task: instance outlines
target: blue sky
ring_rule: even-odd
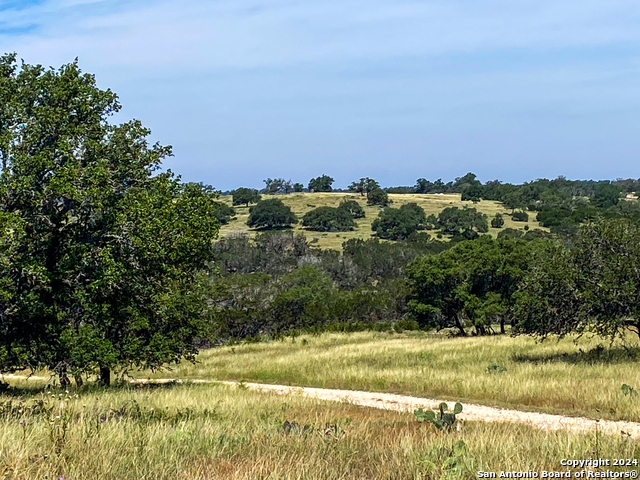
[[[208,1],[106,0],[0,0],[0,52],[14,51],[27,62],[57,67],[78,57],[82,69],[95,74],[100,86],[117,91],[124,108],[114,122],[136,117],[153,130],[153,139],[174,146],[175,157],[165,163],[189,181],[202,181],[224,190],[242,185],[260,187],[266,177],[283,177],[305,183],[313,176],[329,173],[340,187],[362,176],[374,177],[384,185],[412,185],[418,177],[451,179],[472,170],[483,180],[497,179],[519,182],[540,177],[599,178],[640,177],[640,2],[636,0],[450,0],[444,1],[364,0],[228,0]]]

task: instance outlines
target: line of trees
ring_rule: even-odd
[[[570,241],[547,235],[501,236],[498,240],[482,235],[470,241],[458,236],[447,242],[434,241],[426,232],[414,231],[405,239],[392,243],[376,239],[362,240],[351,239],[343,244],[343,252],[313,249],[301,234],[295,235],[291,232],[269,232],[259,235],[254,244],[245,236],[228,237],[216,243],[214,263],[220,267],[221,277],[211,277],[215,321],[220,340],[259,335],[280,335],[292,331],[306,331],[390,328],[397,323],[425,329],[454,329],[460,336],[507,333],[542,336],[589,332],[613,338],[631,329],[640,335],[640,275],[637,270],[640,259],[640,225],[626,219],[602,219],[582,227]]]

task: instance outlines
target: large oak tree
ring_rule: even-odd
[[[198,290],[200,269],[211,257],[211,242],[217,235],[215,192],[196,184],[183,184],[171,172],[159,173],[160,161],[171,153],[171,148],[147,142],[149,131],[136,120],[113,126],[107,119],[121,108],[114,92],[97,88],[93,75],[81,73],[76,61],[57,70],[24,64],[18,69],[14,55],[0,56],[0,157],[2,168],[0,179],[0,371],[47,368],[58,374],[61,382],[68,383],[68,376],[99,372],[102,383],[108,384],[113,368],[123,372],[135,367],[156,368],[183,358],[194,359],[194,339],[204,329],[202,296]]]

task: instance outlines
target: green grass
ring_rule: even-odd
[[[309,241],[313,241],[316,246],[324,248],[340,249],[343,242],[351,238],[371,238],[371,224],[380,211],[380,207],[366,205],[366,197],[357,194],[341,193],[292,193],[292,194],[272,196],[263,195],[262,199],[273,198],[279,198],[301,219],[305,213],[317,207],[324,206],[330,206],[337,207],[344,198],[358,201],[365,210],[366,218],[356,219],[357,227],[353,232],[345,232],[329,233],[308,231],[302,228],[301,222],[292,229],[297,232],[303,232]],[[427,214],[437,214],[445,208],[451,206],[473,206],[488,216],[489,220],[497,213],[503,213],[505,222],[504,229],[508,227],[522,229],[526,223],[531,228],[541,228],[535,220],[535,214],[529,215],[529,222],[512,222],[510,215],[510,210],[505,209],[500,203],[493,201],[482,201],[474,205],[471,201],[462,202],[459,194],[438,195],[434,194],[390,194],[389,197],[393,202],[391,206],[396,208],[405,203],[415,202],[423,208]],[[237,218],[221,228],[220,237],[233,233],[248,233],[252,238],[257,232],[246,225],[249,213],[249,208],[242,206],[236,206]],[[221,200],[231,205],[232,196],[222,196]],[[490,228],[489,233],[495,237],[501,229]]]
[[[86,390],[65,392],[16,389],[0,396],[0,478],[7,479],[154,479],[393,479],[474,478],[477,471],[526,470],[567,470],[559,465],[561,458],[637,458],[640,453],[635,443],[618,437],[596,437],[595,433],[545,432],[521,425],[474,422],[459,424],[461,429],[446,433],[438,431],[432,426],[417,423],[412,414],[369,409],[344,403],[326,402],[293,395],[283,396],[214,384]],[[307,431],[284,431],[283,421],[296,422]],[[462,440],[466,446],[455,455],[452,446]]]
[[[624,383],[640,388],[639,348],[631,348],[631,356],[618,342],[611,348],[598,346],[602,340],[581,338],[576,345],[571,339],[539,343],[528,337],[491,336],[485,337],[451,338],[417,332],[405,334],[376,333],[332,334],[298,337],[294,343],[290,340],[218,348],[204,351],[199,355],[197,364],[182,363],[169,372],[161,372],[151,376],[164,377],[240,380],[279,384],[401,393],[427,397],[456,400],[528,410],[620,420],[640,421],[640,397],[624,396],[620,387]],[[504,366],[506,371],[489,371],[488,366],[491,362]]]

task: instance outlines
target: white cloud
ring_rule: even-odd
[[[60,2],[51,1],[23,10],[1,12],[0,25],[13,28],[34,24],[38,27],[25,36],[0,36],[0,50],[17,50],[22,56],[61,62],[79,55],[84,58],[97,56],[105,66],[184,68],[253,67],[311,62],[359,59],[377,59],[401,56],[439,55],[460,52],[477,52],[515,48],[554,48],[601,45],[640,41],[640,3],[635,0],[563,0],[533,1],[491,0],[483,2],[453,1],[427,1],[351,0],[310,2],[275,0],[264,2],[245,0],[204,2],[200,0],[158,1],[131,3],[68,0]]]

